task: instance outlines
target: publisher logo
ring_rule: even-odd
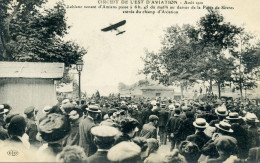
[[[8,152],[7,150],[7,155],[12,156],[16,156],[20,153],[16,150],[9,150]]]

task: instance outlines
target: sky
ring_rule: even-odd
[[[104,96],[111,92],[117,92],[117,88],[119,81],[128,84],[132,84],[146,77],[143,75],[138,75],[138,71],[143,68],[143,63],[141,57],[145,57],[145,50],[157,52],[161,46],[161,42],[165,29],[173,25],[191,24],[195,25],[197,20],[208,12],[205,10],[182,10],[177,14],[123,14],[119,9],[95,9],[73,8],[67,8],[67,22],[71,27],[68,34],[65,39],[74,41],[88,50],[88,52],[84,57],[84,66],[81,79],[82,87],[81,89],[89,94],[91,94],[97,90]],[[260,1],[258,0],[230,0],[201,0],[205,5],[220,6],[224,5],[234,7],[234,10],[223,10],[219,11],[224,15],[226,21],[239,26],[244,25],[247,30],[254,33],[259,37],[260,35]],[[116,32],[102,32],[101,29],[122,20],[126,20],[126,24],[118,29],[125,30],[124,34],[116,36]],[[73,5],[82,6],[99,5],[98,0],[64,0],[64,3],[69,6]],[[58,0],[52,0],[48,5],[50,7]],[[102,2],[111,2],[111,0],[102,0]],[[200,2],[195,0],[190,2]],[[185,2],[178,0],[178,2]]]

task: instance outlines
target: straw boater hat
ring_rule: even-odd
[[[229,123],[222,121],[218,124],[215,124],[216,127],[221,130],[227,132],[231,133],[234,131],[231,129],[231,125]]]
[[[259,122],[259,121],[254,113],[247,113],[245,117],[246,121],[249,122]]]
[[[239,115],[237,112],[232,112],[228,114],[230,115],[229,116],[225,118],[229,120],[235,120],[243,118],[240,116]]]
[[[205,128],[209,125],[208,124],[204,118],[197,118],[193,123],[194,126],[198,128]]]
[[[223,106],[218,107],[215,109],[215,113],[220,116],[227,116],[228,114],[227,107],[226,109],[225,105],[221,105]]]
[[[87,108],[85,109],[89,112],[100,113],[101,112],[98,106],[94,105],[91,105]]]

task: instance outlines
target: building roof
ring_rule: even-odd
[[[158,85],[155,85],[151,86],[146,86],[139,89],[144,90],[157,90],[170,91],[174,91],[174,88],[164,86]]]
[[[49,78],[54,79],[61,78],[63,77],[64,67],[64,63],[56,63],[36,62],[0,62],[0,78]]]

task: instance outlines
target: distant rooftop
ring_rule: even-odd
[[[36,62],[0,62],[0,78],[46,78],[55,79],[62,78],[63,76],[64,67],[64,63],[56,63]]]
[[[170,87],[168,87],[161,85],[155,85],[151,86],[148,86],[142,87],[139,89],[144,90],[163,90],[170,91],[174,91],[174,88]]]

